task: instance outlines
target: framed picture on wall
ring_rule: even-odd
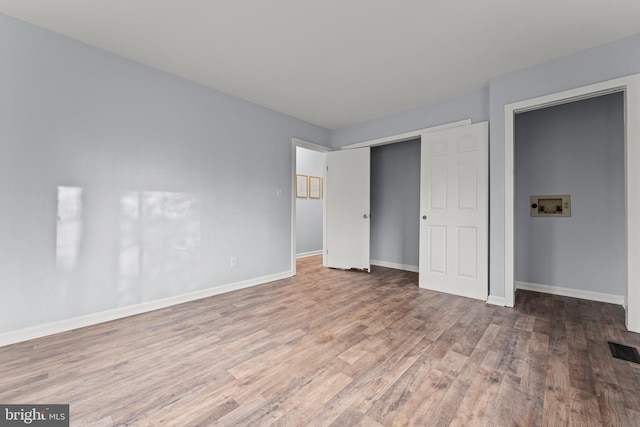
[[[301,198],[308,198],[308,176],[306,175],[300,174],[296,174],[296,197]]]
[[[321,198],[322,192],[322,179],[321,177],[313,176],[309,176],[309,197],[317,199]]]

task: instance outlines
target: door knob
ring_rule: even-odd
[[[365,218],[368,218],[368,214],[364,214],[363,217],[363,218],[367,219]]]
[[[426,214],[425,216],[424,214],[422,217],[423,220],[426,220],[427,218]]]

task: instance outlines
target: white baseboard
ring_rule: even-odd
[[[324,252],[321,250],[317,250],[319,251],[314,251],[297,254],[296,257],[298,259],[312,256],[319,255],[320,255]]]
[[[401,264],[389,262],[378,260],[371,260],[370,263],[372,265],[389,268],[408,271],[413,272],[419,272],[419,268],[416,266]]]
[[[505,297],[502,297],[489,295],[487,299],[487,304],[495,305],[505,307],[506,305],[506,301]]]
[[[84,327],[164,308],[183,303],[262,284],[294,276],[291,270],[274,274],[206,289],[149,302],[109,310],[77,317],[34,326],[0,334],[0,346],[12,344]]]
[[[596,301],[621,305],[626,308],[626,297],[622,295],[617,295],[590,291],[546,285],[527,282],[516,281],[516,289],[520,289],[557,295]]]

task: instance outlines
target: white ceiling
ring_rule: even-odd
[[[0,12],[142,63],[330,129],[335,129],[439,100],[485,86],[492,77],[640,32],[640,0],[248,0],[0,0]]]

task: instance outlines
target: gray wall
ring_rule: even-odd
[[[419,240],[420,169],[420,139],[411,141],[371,148],[371,259],[410,266],[418,268]]]
[[[516,115],[515,126],[515,275],[518,281],[572,288],[618,295],[626,295],[625,271],[624,122],[623,93],[604,96]],[[530,195],[570,194],[572,198],[572,216],[568,218],[530,217]]]
[[[296,198],[296,250],[297,254],[322,251],[323,247],[323,199],[300,198]],[[296,147],[296,173],[301,174],[321,177],[324,183],[324,154],[320,152],[300,147]]]
[[[113,55],[13,19],[0,15],[0,290],[0,332],[7,331],[154,300],[291,270],[291,137],[329,145],[329,131]],[[230,268],[230,256],[238,256],[238,267]]]

